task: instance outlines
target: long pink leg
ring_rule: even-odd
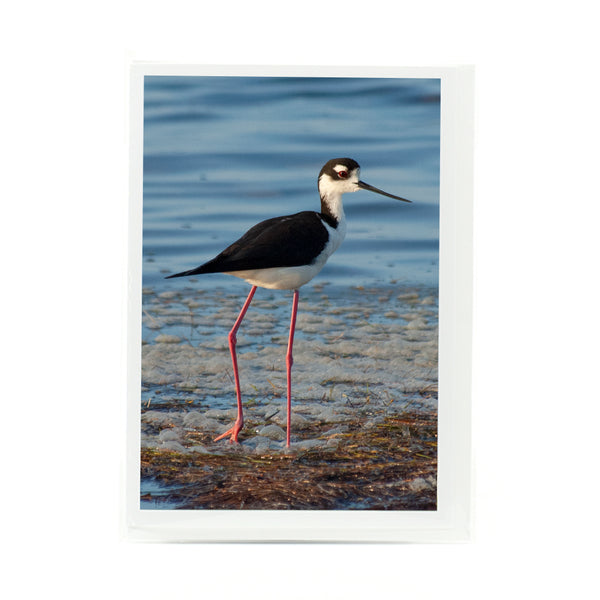
[[[286,446],[290,447],[291,419],[291,370],[293,363],[292,351],[297,311],[299,295],[299,291],[294,289],[292,312],[290,326],[290,330],[288,346],[286,358],[287,374],[287,435]]]
[[[234,374],[237,399],[237,407],[238,411],[236,420],[233,426],[225,432],[214,439],[215,442],[229,435],[231,436],[230,441],[234,443],[238,443],[238,435],[243,426],[243,413],[239,377],[236,354],[236,343],[237,339],[236,334],[249,307],[256,290],[256,286],[252,286],[251,290],[233,327],[229,334],[229,346],[232,359]]]

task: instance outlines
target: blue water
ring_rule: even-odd
[[[195,267],[213,257],[261,219],[320,208],[316,179],[322,165],[332,157],[352,157],[361,164],[361,180],[414,202],[410,205],[364,191],[343,196],[349,229],[344,243],[313,282],[328,282],[334,286],[388,284],[438,286],[440,115],[440,82],[436,79],[202,77],[147,76],[144,89],[143,285],[159,291],[182,288],[186,279],[164,281],[167,274]],[[202,288],[217,287],[245,292],[245,283],[228,275],[202,275]]]

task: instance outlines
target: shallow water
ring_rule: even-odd
[[[393,286],[344,290],[336,288],[305,286],[301,295],[295,335],[293,378],[295,403],[328,401],[345,405],[357,398],[362,402],[365,396],[394,404],[398,410],[416,402],[421,407],[435,407],[420,392],[437,386],[437,294],[430,288],[405,288]],[[147,288],[144,295],[142,366],[142,403],[145,408],[179,408],[230,409],[236,406],[227,336],[243,300],[235,294],[213,289],[210,293],[189,286],[183,290],[157,293]],[[243,396],[257,408],[281,398],[285,390],[285,361],[291,293],[259,289],[237,335],[237,350]]]
[[[227,335],[241,302],[236,293],[198,290],[190,286],[181,291],[156,292],[145,288],[141,424],[142,465],[141,507],[145,509],[218,508],[431,510],[435,506],[437,433],[437,297],[434,289],[393,286],[343,289],[330,286],[304,286],[293,353],[291,447],[286,449],[286,391],[285,358],[290,299],[270,290],[259,290],[238,334],[238,357],[245,424],[237,445],[213,439],[230,427],[236,416],[236,402]]]

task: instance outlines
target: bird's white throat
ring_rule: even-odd
[[[358,172],[354,171],[348,180],[334,180],[328,174],[323,174],[319,179],[318,185],[322,208],[322,212],[336,220],[339,224],[345,220],[342,198],[342,194],[358,191]]]

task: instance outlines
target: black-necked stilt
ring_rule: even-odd
[[[229,435],[232,442],[237,442],[239,433],[243,426],[243,414],[236,353],[236,334],[253,298],[257,286],[272,289],[294,290],[288,347],[286,356],[287,376],[287,447],[290,444],[291,400],[291,368],[293,363],[292,350],[299,294],[299,288],[311,280],[323,267],[328,259],[341,245],[346,233],[346,223],[342,201],[342,194],[363,189],[406,202],[410,201],[388,193],[359,180],[360,166],[355,160],[348,158],[337,158],[327,162],[319,172],[318,185],[321,202],[321,212],[305,211],[292,215],[272,218],[258,223],[216,257],[196,268],[169,276],[171,278],[218,272],[230,274],[245,280],[253,286],[229,335],[229,344],[233,366],[237,399],[237,418],[232,427],[215,439],[217,441]]]

